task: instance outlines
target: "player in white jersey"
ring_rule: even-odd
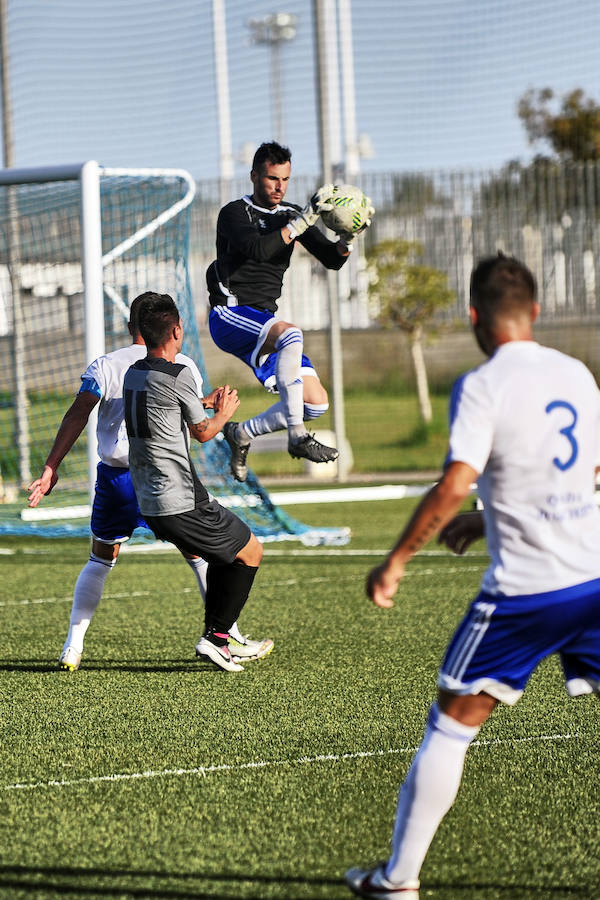
[[[450,642],[439,673],[437,702],[431,707],[424,738],[400,791],[390,859],[370,870],[350,869],[345,878],[353,893],[366,898],[418,898],[420,869],[438,826],[456,798],[467,748],[498,702],[516,704],[538,662],[556,652],[560,656],[569,695],[600,694],[600,514],[595,502],[595,470],[600,439],[600,391],[583,363],[533,342],[532,325],[539,311],[534,277],[522,262],[500,255],[482,260],[472,274],[470,315],[477,341],[489,360],[457,381],[451,397],[449,451],[442,478],[421,501],[387,559],[368,574],[367,593],[377,606],[390,607],[408,560],[438,531],[439,541],[460,554],[477,538],[485,535],[491,560],[478,594]],[[481,511],[455,516],[476,481],[484,507]]]
[[[81,377],[81,387],[60,426],[40,477],[30,484],[29,506],[34,507],[52,490],[58,479],[57,469],[87,424],[92,409],[98,404],[97,440],[99,460],[91,520],[92,545],[90,556],[76,582],[68,632],[59,661],[59,669],[74,671],[80,666],[85,634],[100,602],[107,576],[116,563],[122,543],[128,540],[136,527],[148,527],[141,514],[129,472],[129,445],[124,418],[123,391],[124,375],[132,364],[146,356],[146,348],[138,327],[138,308],[148,292],[132,300],[128,327],[133,341],[131,345],[102,356],[91,363]],[[241,634],[236,622],[230,630],[230,647],[234,658],[256,659],[266,655],[274,647],[271,639],[253,640]],[[207,563],[197,555],[183,554],[195,575],[201,597],[205,600]],[[202,377],[194,361],[180,353],[177,361],[190,367],[199,394],[202,398]],[[203,399],[206,408],[212,408],[218,388]]]

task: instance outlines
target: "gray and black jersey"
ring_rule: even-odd
[[[129,463],[132,481],[141,511],[144,516],[165,516],[188,512],[209,498],[207,492],[197,476],[190,455],[189,425],[197,424],[207,417],[192,371],[186,365],[170,362],[162,358],[145,357],[131,366],[125,374],[123,392],[125,419],[129,441]]]
[[[285,244],[280,230],[299,214],[300,207],[284,201],[273,209],[265,209],[254,204],[249,195],[224,205],[218,216],[216,242],[217,258],[207,269],[207,283],[211,305],[249,305],[276,313],[284,275],[289,266],[296,241]],[[312,226],[296,239],[328,269],[340,269],[347,259],[337,251],[337,243],[329,240],[316,226]]]

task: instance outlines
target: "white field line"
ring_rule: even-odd
[[[273,548],[264,546],[264,557],[297,557],[346,556],[361,556],[365,557],[374,556],[387,556],[390,548],[375,549],[314,547],[310,548]],[[141,552],[170,553],[176,549],[174,545],[163,542],[154,542],[145,544],[122,544],[120,554]],[[21,553],[25,555],[49,555],[55,551],[42,549],[26,549],[0,548],[0,555],[12,556]],[[454,559],[456,555],[447,550],[421,550],[415,555],[420,558],[425,557]],[[485,552],[478,552],[470,551],[462,558],[477,559],[489,559],[489,555]]]
[[[450,575],[468,572],[481,572],[482,565],[465,566],[440,569],[414,569],[404,574],[404,578],[419,577],[419,576]],[[9,607],[20,607],[56,603],[72,602],[72,595],[62,597],[55,597],[37,598],[14,601],[0,601],[0,608]],[[288,579],[269,582],[269,589],[289,586],[300,583],[304,585],[326,583],[331,581],[331,576],[320,576],[310,578]],[[137,591],[128,593],[106,593],[103,598],[107,600],[116,599],[127,599],[151,596],[151,591]],[[355,580],[355,575],[335,575],[336,581],[347,580]],[[196,588],[182,588],[180,592],[184,594],[197,592]]]
[[[377,556],[386,557],[389,552],[389,547],[384,549],[334,548],[317,548],[306,549],[278,549],[264,548],[264,556],[293,557],[314,557],[331,556],[335,557],[344,556],[350,557],[355,556]],[[449,560],[456,559],[456,555],[449,551],[439,550],[435,551],[420,551],[416,554],[416,558],[431,557],[445,558]],[[470,552],[462,558],[469,559],[484,559],[489,560],[488,554]]]
[[[25,606],[55,603],[61,603],[72,602],[73,594],[63,597],[53,597],[28,599],[17,601],[0,601],[0,608],[5,607],[12,607],[16,606],[21,607]],[[114,594],[108,593],[104,595],[104,599],[126,599],[131,598],[146,597],[151,594],[148,590],[143,592],[134,592]]]
[[[236,772],[247,770],[309,765],[327,762],[339,763],[353,760],[379,758],[396,755],[414,754],[419,747],[406,748],[392,748],[385,750],[351,752],[340,754],[326,754],[309,757],[303,757],[287,760],[263,760],[245,763],[212,765],[189,768],[165,769],[131,773],[119,773],[81,778],[44,781],[28,783],[14,783],[3,786],[2,790],[31,790],[56,787],[58,788],[108,782],[119,782],[150,779],[162,777],[199,776],[206,777],[212,774]],[[471,746],[478,747],[507,746],[529,743],[554,742],[585,739],[586,735],[575,733],[563,734],[539,735],[529,737],[509,739],[498,739],[487,741],[473,741]]]
[[[363,501],[370,502],[420,497],[432,487],[432,483],[421,485],[388,484],[376,486],[353,487],[291,491],[275,491],[270,494],[270,499],[277,505],[317,504],[328,503],[359,502]],[[33,521],[80,518],[88,518],[91,513],[91,508],[88,504],[69,507],[47,507],[25,508],[20,511],[20,518],[24,521]],[[243,505],[258,505],[262,502],[257,495],[247,497],[244,501],[237,495],[219,497],[219,502],[228,508]]]

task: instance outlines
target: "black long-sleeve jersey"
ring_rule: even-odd
[[[284,202],[271,211],[255,205],[249,195],[223,206],[218,216],[216,244],[217,258],[207,269],[207,282],[211,306],[220,305],[248,305],[273,312],[277,310],[277,300],[281,294],[283,277],[289,265],[296,241],[286,244],[281,235],[281,229],[299,214],[300,206]],[[347,258],[339,254],[336,244],[328,239],[318,228],[312,226],[296,239],[328,269],[340,269]]]

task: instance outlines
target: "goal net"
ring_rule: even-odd
[[[81,375],[91,359],[131,342],[127,327],[131,299],[148,289],[173,295],[185,324],[184,352],[196,360],[208,394],[211,385],[203,362],[188,270],[190,212],[196,186],[188,173],[180,170],[109,169],[92,162],[76,167],[0,171],[0,343],[4,363],[0,371],[0,535],[89,536],[89,519],[96,464],[95,410],[86,429],[62,463],[58,488],[36,510],[27,508],[27,485],[38,476],[63,416],[79,387]],[[244,485],[229,476],[229,448],[220,436],[202,446],[193,441],[193,458],[202,481],[213,495],[236,512],[261,540],[299,539],[308,544],[347,542],[346,528],[314,529],[290,517],[273,503],[252,472]],[[152,540],[152,533],[141,529],[134,538]]]

